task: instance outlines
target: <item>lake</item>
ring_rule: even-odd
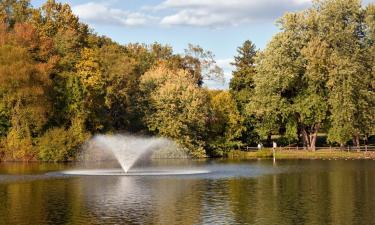
[[[186,161],[159,160],[146,165],[139,165],[134,170],[143,171],[167,169],[171,170],[187,170],[208,171],[210,173],[177,175],[149,176],[100,176],[64,175],[59,172],[68,170],[81,169],[83,165],[69,164],[44,164],[32,163],[28,164],[8,163],[0,163],[0,224],[85,224],[161,224],[165,225],[180,224],[255,224],[259,225],[282,224],[320,224],[375,224],[375,161],[369,160],[331,160],[282,160],[273,164],[272,160],[231,161],[227,160]]]

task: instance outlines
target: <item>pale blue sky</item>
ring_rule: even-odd
[[[236,48],[242,44],[245,40],[250,39],[261,49],[265,47],[267,43],[278,30],[274,21],[284,13],[304,9],[311,5],[310,0],[106,0],[60,0],[70,4],[81,20],[89,24],[98,34],[107,36],[122,44],[131,42],[150,43],[156,42],[171,45],[177,53],[183,52],[188,43],[197,44],[214,53],[219,64],[225,70],[227,83],[223,85],[208,84],[212,87],[226,87],[230,78],[231,70],[229,64],[236,52]],[[39,7],[45,0],[31,0],[34,6]],[[363,3],[375,2],[375,0],[364,0]]]

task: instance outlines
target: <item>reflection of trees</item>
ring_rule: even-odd
[[[229,181],[230,209],[233,213],[236,223],[243,224],[356,224],[367,223],[373,221],[371,217],[373,209],[375,208],[375,190],[372,188],[375,184],[374,173],[369,169],[373,166],[368,162],[361,166],[359,162],[345,162],[341,161],[333,162],[314,161],[303,163],[303,168],[299,167],[298,170],[292,173],[284,173],[256,178],[250,179],[233,179]]]
[[[152,186],[154,191],[153,196],[153,201],[156,207],[154,209],[155,216],[154,224],[179,224],[183,225],[198,224],[201,212],[200,202],[202,201],[202,187],[204,187],[204,183],[202,180],[182,179],[174,180],[176,179],[155,179],[155,182]]]
[[[231,206],[231,210],[236,222],[246,224],[244,223],[254,224],[256,217],[256,208],[258,204],[257,197],[256,199],[256,194],[259,192],[256,181],[255,179],[233,179],[229,181],[229,194]]]
[[[82,215],[82,211],[84,208],[80,197],[82,196],[77,188],[76,178],[71,180],[41,180],[25,182],[5,184],[0,184],[0,224],[73,224],[78,221],[77,215]],[[90,225],[90,219],[88,218],[85,224]]]
[[[198,180],[184,179],[173,179],[158,177],[106,177],[100,179],[99,178],[87,180],[83,183],[83,190],[85,194],[85,200],[88,212],[91,217],[99,219],[104,225],[106,222],[125,224],[197,224],[199,217],[200,209],[200,189],[202,186],[202,181]]]
[[[242,177],[232,178],[228,177],[224,179],[188,177],[181,178],[171,177],[89,177],[41,180],[0,183],[0,224],[114,224],[180,224],[184,225],[209,223],[214,224],[331,224],[372,224],[375,205],[375,164],[371,161],[315,161],[291,162],[278,162],[279,166],[291,166],[289,172],[255,177]]]

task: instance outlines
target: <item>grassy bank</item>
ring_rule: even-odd
[[[361,152],[349,151],[351,152],[343,151],[331,151],[328,149],[326,150],[321,150],[313,152],[311,151],[304,151],[286,150],[276,151],[276,155],[275,155],[277,159],[375,159],[375,152]],[[266,149],[261,151],[251,152],[247,152],[234,150],[228,153],[227,157],[233,159],[249,159],[268,158],[272,158],[272,149]]]

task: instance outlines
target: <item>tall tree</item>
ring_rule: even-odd
[[[256,72],[255,69],[255,57],[257,53],[256,47],[254,43],[253,44],[250,40],[246,40],[242,46],[237,48],[237,56],[234,57],[235,62],[231,64],[236,67],[233,73],[233,78],[231,79],[229,87],[231,92],[234,96],[236,100],[239,110],[242,112],[245,106],[249,101],[253,91],[254,87],[254,77]]]
[[[329,131],[329,140],[340,143],[342,146],[349,140],[353,138],[355,144],[359,145],[359,139],[364,124],[372,121],[366,121],[367,114],[366,109],[373,108],[373,103],[371,103],[371,90],[368,89],[370,80],[371,73],[368,67],[369,63],[368,52],[369,49],[364,41],[365,39],[364,21],[365,13],[361,6],[361,2],[356,0],[338,0],[334,1],[324,1],[320,6],[315,8],[319,16],[318,23],[319,32],[332,51],[330,55],[329,79],[327,85],[329,89],[329,102],[331,110],[331,125]]]
[[[288,128],[284,133],[292,134],[292,131],[296,132],[299,128],[303,129],[307,127],[299,113],[297,105],[299,99],[304,100],[301,96],[305,93],[306,87],[304,76],[305,71],[304,62],[301,51],[306,43],[305,33],[301,32],[304,26],[303,23],[305,20],[303,13],[298,14],[287,14],[279,21],[283,31],[276,35],[257,59],[257,73],[254,78],[255,84],[254,94],[248,107],[249,113],[254,113],[260,121],[258,125],[258,132],[263,136],[272,133],[278,133],[283,128]],[[309,130],[305,129],[305,135],[309,136]],[[309,143],[303,142],[309,147],[315,148]],[[313,109],[309,112],[314,113]],[[306,136],[305,141],[309,140]]]
[[[369,80],[368,81],[367,94],[368,104],[362,106],[366,107],[362,110],[367,113],[365,113],[362,119],[363,123],[361,124],[362,132],[363,132],[366,144],[368,144],[368,139],[369,135],[375,133],[375,4],[369,4],[366,9],[365,20],[366,27],[367,27],[366,32],[368,53],[366,56],[368,57],[370,63],[366,66],[370,72]]]
[[[209,154],[211,156],[222,156],[229,150],[240,147],[243,144],[239,140],[242,135],[243,131],[246,129],[243,125],[243,118],[237,108],[236,103],[232,95],[227,91],[209,90],[210,102],[210,115],[208,125],[207,138]]]
[[[248,40],[243,43],[243,45],[237,48],[237,54],[234,58],[235,62],[231,64],[236,67],[232,74],[233,76],[230,82],[229,89],[230,87],[230,92],[233,96],[236,102],[236,106],[240,112],[242,117],[244,118],[242,122],[245,129],[242,130],[242,134],[239,138],[242,142],[248,144],[252,144],[258,141],[258,136],[255,131],[255,125],[257,121],[254,115],[250,115],[246,114],[245,109],[247,104],[249,103],[254,90],[254,77],[256,72],[255,69],[255,59],[257,52],[255,44]]]
[[[39,34],[42,38],[54,40],[51,48],[60,58],[56,67],[51,77],[53,82],[54,93],[54,102],[52,110],[53,114],[49,122],[53,126],[69,125],[78,115],[71,109],[76,109],[78,103],[82,97],[81,87],[78,81],[76,66],[81,61],[81,54],[84,48],[88,46],[89,31],[87,25],[79,22],[78,17],[74,15],[69,5],[67,4],[58,3],[54,0],[48,0],[39,10],[37,13],[33,13],[32,18],[32,22],[36,28]]]
[[[178,142],[189,151],[190,155],[197,157],[201,157],[205,155],[204,146],[205,146],[204,137],[206,130],[206,123],[208,119],[208,99],[206,93],[196,84],[196,80],[191,77],[189,72],[181,69],[173,70],[162,64],[143,75],[141,79],[141,90],[143,90],[147,104],[145,121],[150,131],[160,135],[172,138]]]

